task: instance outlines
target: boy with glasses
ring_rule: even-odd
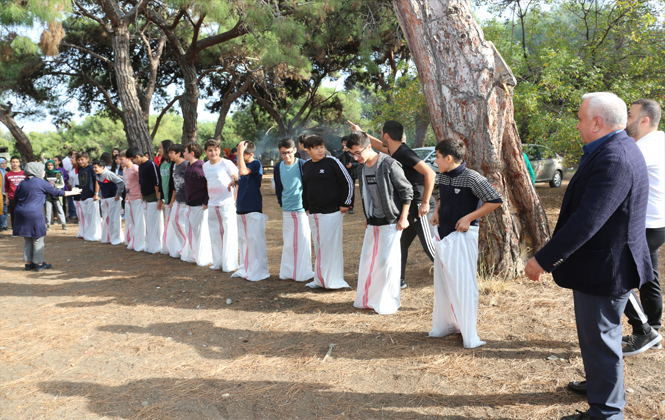
[[[303,206],[303,194],[302,169],[305,162],[295,156],[295,142],[289,138],[281,140],[278,144],[279,151],[283,161],[278,163],[274,169],[275,190],[278,202],[283,211],[283,239],[284,243],[279,276],[280,279],[291,279],[297,281],[307,281],[314,277],[311,260],[311,233],[308,221],[308,217]]]

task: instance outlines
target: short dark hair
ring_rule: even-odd
[[[346,141],[346,147],[350,149],[351,147],[356,146],[363,148],[367,147],[370,143],[370,140],[366,133],[362,132],[353,132],[353,133],[345,137]]]
[[[125,154],[127,158],[132,159],[142,155],[142,154],[138,148],[136,147],[131,147],[126,150]]]
[[[95,165],[101,167],[106,167],[105,163],[101,160],[99,159],[92,161],[92,165],[95,166]]]
[[[10,162],[15,159],[20,161],[20,158],[17,156],[13,156],[10,158]]]
[[[67,156],[71,156],[70,157],[74,154],[74,150],[70,150],[67,154]]]
[[[101,158],[97,159],[105,163],[105,166],[111,166],[113,162],[113,157],[111,153],[105,152],[99,157]]]
[[[640,105],[641,107],[640,113],[639,117],[649,117],[651,127],[657,127],[660,121],[661,117],[661,106],[656,101],[649,99],[640,99],[632,103],[635,105]]]
[[[179,154],[182,158],[184,151],[184,146],[181,144],[173,144],[169,149],[169,151],[173,151],[174,153]]]
[[[384,124],[382,128],[382,132],[386,134],[393,140],[397,141],[401,141],[404,133],[404,128],[402,124],[396,121],[392,120],[387,120]]]
[[[309,135],[311,136],[307,136],[306,140],[305,147],[309,149],[316,147],[321,146],[325,144],[325,140],[321,137],[317,135]]]
[[[298,135],[297,139],[299,144],[301,144],[306,148],[308,148],[307,141],[308,137],[310,137],[310,135],[303,133],[302,133]]]
[[[165,158],[167,162],[168,160],[168,153],[170,149],[170,147],[174,144],[173,141],[169,140],[164,140],[160,143],[164,154],[166,155]]]
[[[231,149],[231,153],[235,154],[236,152],[237,154],[237,148],[235,147]]]
[[[244,149],[244,154],[247,155],[255,153],[256,149],[256,145],[251,141],[246,141],[247,144],[245,150]]]
[[[81,158],[89,158],[89,156],[87,152],[82,151],[77,153],[76,159]]]
[[[278,149],[285,148],[294,148],[295,146],[295,142],[290,138],[284,138],[278,142]]]
[[[349,135],[341,137],[340,142],[342,143],[347,142],[350,136]]]
[[[221,143],[219,140],[213,139],[208,139],[204,144],[204,150],[207,150],[209,147],[218,148],[221,150]]]
[[[440,153],[444,157],[450,155],[458,163],[463,161],[465,157],[466,153],[466,146],[462,140],[458,139],[448,138],[450,139],[445,139],[440,142],[436,144],[435,148],[436,152]]]
[[[201,146],[199,144],[195,143],[189,143],[184,146],[186,150],[188,150],[191,154],[192,152],[197,160],[201,157],[203,151]]]

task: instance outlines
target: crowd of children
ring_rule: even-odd
[[[482,346],[475,329],[478,295],[475,273],[478,219],[501,205],[501,198],[485,178],[464,166],[464,143],[456,140],[443,140],[436,147],[441,199],[434,210],[429,205],[433,172],[402,143],[403,129],[399,123],[388,121],[381,140],[369,136],[352,123],[354,132],[345,138],[344,159],[340,160],[327,153],[323,138],[315,135],[299,138],[300,151],[292,139],[281,140],[277,146],[282,159],[274,168],[274,188],[283,216],[283,244],[279,278],[305,282],[312,288],[338,289],[350,287],[344,278],[343,218],[353,204],[355,184],[357,178],[366,221],[366,228],[360,259],[355,307],[372,309],[381,314],[394,314],[400,307],[400,288],[404,286],[403,232],[411,227],[406,248],[416,236],[420,236],[425,250],[435,262],[435,292],[432,337],[462,332],[465,347]],[[230,151],[222,149],[218,140],[207,140],[203,148],[197,144],[179,145],[167,140],[161,143],[157,159],[151,160],[135,147],[104,155],[90,164],[87,153],[70,153],[67,158],[76,171],[59,168],[54,161],[47,161],[45,178],[57,188],[77,186],[82,193],[74,205],[79,224],[78,238],[116,245],[125,243],[128,249],[139,252],[160,253],[252,281],[264,280],[270,276],[266,236],[267,217],[263,212],[262,184],[263,170],[261,162],[254,157],[256,146],[249,140],[237,145],[237,164],[229,159]],[[24,176],[17,160],[11,159],[12,169],[3,176],[11,213],[14,205],[12,192]],[[62,225],[66,227],[58,196],[52,204]],[[449,271],[451,258],[455,261],[457,272]],[[204,151],[207,157],[206,163],[200,159]],[[123,195],[125,223],[123,231]],[[312,265],[312,241],[315,261]]]

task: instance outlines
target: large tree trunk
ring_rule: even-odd
[[[397,16],[416,64],[430,113],[432,126],[439,141],[448,138],[458,138],[464,141],[468,149],[466,161],[469,167],[485,175],[502,196],[504,205],[483,219],[480,244],[481,258],[479,268],[484,272],[513,276],[521,273],[529,256],[550,238],[546,215],[528,175],[522,155],[521,144],[514,120],[511,88],[505,84],[514,84],[514,77],[490,42],[485,40],[481,29],[473,17],[469,0],[393,0]]]
[[[430,124],[430,116],[428,110],[424,109],[416,113],[414,118],[415,122],[415,131],[414,148],[419,148],[425,146],[426,135]]]
[[[21,128],[14,119],[14,116],[11,110],[11,103],[7,106],[0,106],[0,122],[7,127],[16,142],[16,146],[21,157],[23,164],[34,161],[34,156],[31,144],[28,138]]]
[[[123,122],[129,146],[138,147],[143,153],[148,152],[152,158],[155,152],[148,126],[144,117],[136,88],[136,82],[130,56],[129,57],[130,38],[129,29],[127,23],[113,26],[112,45],[113,45],[116,76],[119,97],[123,108]]]
[[[198,101],[200,93],[198,85],[198,76],[196,72],[196,68],[191,64],[187,62],[186,56],[179,60],[179,65],[183,75],[185,91],[182,98],[179,101],[183,117],[183,125],[182,144],[197,143],[197,113]]]

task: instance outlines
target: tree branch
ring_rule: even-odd
[[[165,114],[175,103],[177,101],[183,97],[185,95],[180,95],[175,97],[168,103],[166,107],[162,109],[159,116],[157,117],[155,125],[151,134],[151,137],[153,140],[157,132],[162,119]]]
[[[78,9],[78,13],[92,20],[93,20],[99,24],[107,34],[111,34],[112,30],[110,27],[108,27],[106,23],[83,8],[78,2],[74,1],[75,6],[76,5]]]
[[[77,49],[91,56],[100,60],[110,67],[114,69],[115,69],[115,63],[107,58],[96,53],[92,51],[87,48],[80,46],[71,44],[63,40],[61,43],[63,45],[72,48]]]

